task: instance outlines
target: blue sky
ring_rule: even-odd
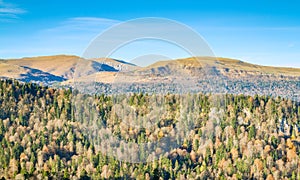
[[[73,1],[62,1],[54,0],[50,1],[32,0],[0,0],[0,58],[10,58],[30,56],[61,54],[74,54],[80,56],[93,38],[111,26],[127,20],[144,17],[160,17],[172,19],[185,24],[196,30],[208,43],[216,56],[235,58],[252,63],[258,64],[279,66],[300,67],[300,13],[299,9],[300,3],[296,1],[226,1],[165,1],[153,0],[148,2],[138,1],[85,1],[81,0]],[[120,53],[115,57],[128,60],[136,55],[125,53],[123,58]]]

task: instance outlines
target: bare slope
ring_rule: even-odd
[[[139,68],[139,67],[134,64],[130,63],[120,60],[109,58],[98,58],[94,59],[91,60],[93,60],[97,62],[98,62],[109,65],[110,66],[111,66],[119,71],[127,71]]]
[[[106,73],[98,73],[90,75],[86,77],[82,76],[77,81],[91,81],[91,80],[99,82],[112,83],[121,79],[125,81],[136,82],[159,82],[161,81],[170,82],[174,79],[183,78],[181,77],[207,78],[211,76],[219,76],[226,77],[231,79],[250,78],[273,78],[273,79],[285,77],[300,78],[300,69],[294,68],[286,68],[278,67],[262,66],[248,63],[238,60],[226,58],[200,57],[194,57],[190,58],[173,60],[160,61],[146,67],[140,67],[132,68],[131,71],[117,73],[111,74],[115,77],[107,77],[110,75]],[[109,62],[113,63],[116,61],[109,58]]]
[[[76,56],[60,55],[50,56],[33,57],[18,59],[2,60],[0,66],[0,76],[19,79],[22,74],[26,74],[29,70],[23,67],[27,67],[31,69],[39,70],[44,73],[62,78],[63,79],[71,80],[74,78],[79,81],[94,81],[98,82],[111,83],[118,79],[127,80],[133,82],[145,82],[145,83],[154,81],[158,82],[163,81],[172,82],[172,79],[184,76],[202,77],[209,74],[220,75],[234,79],[238,79],[242,77],[250,77],[271,76],[275,78],[282,76],[287,77],[300,77],[300,69],[294,68],[287,68],[263,66],[252,64],[233,59],[225,58],[201,57],[193,57],[184,59],[160,61],[144,68],[119,60],[107,58],[100,58],[88,60]],[[121,73],[115,73],[121,70]],[[68,84],[71,82],[67,82],[64,84]]]
[[[21,66],[13,65],[2,62],[0,62],[0,77],[3,78],[11,78],[16,79],[27,82],[33,81],[36,82],[42,82],[47,84],[55,82],[60,82],[65,80],[67,80],[63,78],[37,69],[30,68],[25,66]]]
[[[199,57],[193,57],[191,58],[181,59],[169,61],[163,61],[157,62],[143,69],[140,69],[140,71],[147,71],[151,70],[153,72],[162,73],[167,72],[172,73],[180,71],[185,71],[190,72],[201,69],[206,68],[213,68],[218,71],[224,75],[248,75],[246,74],[259,75],[265,74],[271,75],[300,76],[300,69],[298,68],[270,67],[272,66],[262,66],[248,63],[238,60],[226,58]]]
[[[57,55],[55,56],[50,56],[32,57],[28,58],[16,59],[4,60],[5,63],[18,66],[24,66],[36,69],[53,74],[53,75],[62,77],[66,79],[71,79],[74,77],[79,77],[88,75],[101,71],[117,71],[116,69],[106,64],[103,64],[95,61],[89,60],[84,59],[77,56]]]

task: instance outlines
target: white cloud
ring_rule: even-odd
[[[65,32],[84,31],[92,32],[94,31],[99,32],[99,30],[102,30],[107,28],[115,24],[121,22],[117,20],[103,18],[93,17],[73,17],[75,18],[70,18],[62,22],[56,27],[50,28],[45,31],[56,32]]]
[[[26,13],[26,10],[19,8],[14,4],[4,2],[3,0],[0,0],[0,21],[9,21],[13,19],[17,19],[18,18],[20,14],[22,14]]]
[[[112,19],[103,18],[95,17],[74,17],[76,18],[71,18],[70,17],[69,22],[76,22],[93,23],[100,24],[98,23],[105,24],[119,23],[120,21]]]

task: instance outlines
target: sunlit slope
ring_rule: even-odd
[[[170,74],[180,71],[192,72],[194,75],[196,70],[208,68],[213,68],[219,72],[224,75],[245,75],[249,74],[256,75],[266,74],[273,75],[296,76],[300,76],[300,69],[298,68],[273,67],[269,66],[264,66],[247,63],[239,60],[226,58],[202,57],[194,57],[190,58],[173,60],[160,61],[153,64],[143,69],[140,69],[140,71],[147,71],[151,70],[152,72],[161,73],[167,72]]]
[[[273,67],[269,66],[264,66],[247,63],[240,60],[225,58],[203,57],[192,57],[190,58],[173,60],[159,61],[146,67],[138,67],[131,64],[127,64],[124,62],[120,65],[118,60],[101,58],[96,60],[102,63],[107,63],[117,69],[119,67],[123,67],[127,68],[126,71],[118,72],[98,72],[89,75],[76,78],[76,81],[81,82],[93,82],[91,81],[106,83],[111,83],[123,81],[133,82],[142,82],[146,83],[153,82],[164,82],[171,83],[171,79],[179,79],[183,77],[202,78],[207,78],[211,76],[215,76],[226,77],[231,79],[246,78],[261,78],[259,77],[276,79],[278,77],[290,77],[295,78],[300,77],[300,68]],[[72,83],[71,79],[63,84],[68,84]]]
[[[16,79],[27,82],[33,81],[38,82],[50,83],[55,82],[60,82],[65,80],[67,80],[62,77],[58,76],[36,69],[30,68],[25,66],[21,66],[13,65],[2,62],[0,62],[0,77],[4,79],[5,79],[9,78]]]
[[[71,79],[75,77],[79,77],[88,75],[99,72],[100,71],[116,71],[116,69],[106,64],[103,64],[96,61],[83,59],[77,56],[59,55],[55,55],[57,56],[50,56],[32,57],[28,58],[16,59],[5,60],[4,62],[8,64],[20,66],[24,66],[36,69],[53,74],[53,75],[62,77],[66,79]]]
[[[91,82],[91,81],[107,83],[112,83],[121,79],[123,81],[138,82],[142,82],[146,83],[151,82],[163,82],[172,83],[172,80],[184,77],[203,78],[210,78],[210,75],[226,77],[231,79],[248,78],[260,78],[261,76],[264,78],[274,78],[291,77],[296,78],[300,77],[300,68],[291,68],[263,66],[247,63],[240,60],[226,58],[206,57],[194,57],[182,59],[159,61],[146,67],[139,67],[127,62],[115,59],[105,58],[85,59],[77,56],[63,55],[56,55],[54,56],[48,56],[32,57],[17,59],[1,60],[0,75],[2,77],[19,79],[31,69],[39,70],[41,72],[35,71],[35,74],[42,73],[47,73],[43,75],[53,76],[61,78],[59,82],[66,80],[63,84],[70,84],[72,81]]]

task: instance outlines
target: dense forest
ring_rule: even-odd
[[[75,90],[67,89],[57,89],[41,86],[31,83],[23,83],[13,80],[2,80],[0,86],[0,179],[125,179],[262,179],[300,179],[300,103],[279,97],[235,95],[227,94],[217,101],[216,95],[199,93],[186,95],[172,94],[161,95],[137,93],[122,95],[118,98],[119,106],[115,106],[116,98],[111,95],[84,95]],[[121,160],[101,149],[103,141],[98,138],[101,129],[106,129],[114,136],[126,142],[142,143],[158,141],[164,137],[178,137],[174,130],[182,120],[184,121],[193,114],[195,118],[187,136],[179,142],[178,146],[165,153],[161,153],[158,158],[152,161],[146,161],[133,163]],[[150,109],[153,97],[161,104],[162,110],[157,113],[150,127],[131,126],[132,117],[144,117],[150,113]],[[117,110],[125,103],[131,109],[120,116]],[[183,104],[182,96],[193,100]],[[212,113],[217,113],[217,117],[213,118]],[[141,152],[136,156],[144,156]],[[80,108],[85,106],[89,108]]]

